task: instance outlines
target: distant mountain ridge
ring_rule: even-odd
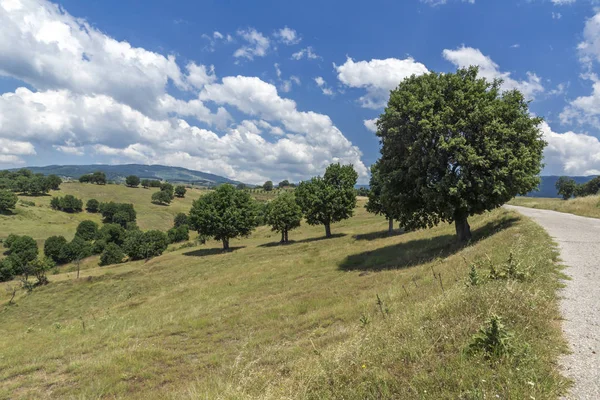
[[[98,171],[104,172],[109,180],[122,181],[129,175],[135,175],[143,179],[156,179],[177,182],[192,183],[205,186],[212,186],[224,183],[236,184],[241,183],[218,175],[188,169],[180,167],[176,167],[160,165],[125,164],[119,165],[97,164],[92,165],[54,165],[39,167],[35,166],[31,167],[24,167],[35,173],[41,173],[47,175],[54,174],[59,176],[77,179],[83,175]]]
[[[529,197],[536,197],[557,198],[562,197],[557,194],[557,191],[555,185],[560,176],[541,176],[541,182],[539,187],[537,191],[532,191],[525,196]],[[577,184],[585,183],[597,176],[594,175],[592,176],[571,176],[570,178],[574,179]]]

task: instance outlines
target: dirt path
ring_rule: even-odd
[[[600,219],[582,217],[553,211],[513,206],[504,206],[535,220],[539,224],[552,236],[559,246],[562,260],[568,267],[563,271],[572,279],[566,282],[566,288],[562,290],[561,310],[564,319],[563,330],[569,342],[573,353],[563,358],[561,362],[565,375],[573,379],[575,384],[567,399],[600,399]]]

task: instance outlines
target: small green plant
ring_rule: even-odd
[[[361,327],[364,328],[370,323],[370,320],[368,316],[364,314],[362,314],[360,318]]]
[[[482,281],[476,268],[476,264],[471,264],[470,272],[469,273],[467,282],[467,286],[477,286],[482,283]]]
[[[507,262],[499,267],[497,267],[491,263],[490,264],[489,278],[492,280],[506,280],[510,279],[513,280],[524,281],[528,276],[527,272],[523,270],[520,260],[519,262],[512,251]]]
[[[484,352],[487,358],[500,357],[509,354],[512,350],[512,340],[513,334],[505,328],[500,317],[496,315],[492,315],[488,321],[480,328],[478,333],[473,336],[469,349],[473,354],[480,351]]]

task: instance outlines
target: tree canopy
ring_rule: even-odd
[[[263,185],[263,190],[268,191],[272,191],[274,188],[273,182],[269,180],[270,181],[266,181]]]
[[[7,190],[0,190],[0,213],[5,213],[11,210],[15,209],[18,199],[17,195]]]
[[[556,182],[555,185],[558,194],[561,195],[564,200],[568,200],[575,195],[578,188],[578,186],[574,179],[565,176],[561,176]]]
[[[179,185],[175,187],[175,196],[179,198],[184,198],[187,191],[187,190],[184,185]]]
[[[443,221],[455,223],[457,236],[462,242],[471,238],[467,217],[499,207],[518,194],[523,195],[537,187],[542,166],[542,153],[545,145],[539,126],[543,119],[530,116],[527,102],[518,90],[501,91],[501,80],[490,82],[478,77],[478,67],[471,67],[452,73],[430,73],[405,79],[390,95],[387,107],[377,122],[377,134],[382,145],[379,163],[380,173],[385,183],[385,191],[394,207],[394,214],[403,226],[410,228],[431,227]]]
[[[126,177],[126,185],[129,187],[138,187],[140,184],[140,179],[138,176],[134,175],[130,175]]]
[[[302,219],[302,211],[300,207],[296,202],[295,195],[291,192],[283,192],[277,196],[274,200],[269,203],[267,208],[265,222],[272,227],[272,230],[281,233],[281,242],[286,243],[289,241],[288,236],[288,232],[293,229],[299,227]]]
[[[349,218],[353,215],[354,209],[356,205],[356,197],[354,189],[358,176],[352,165],[341,165],[338,163],[328,166],[323,177],[314,177],[310,180],[301,182],[296,189],[296,199],[301,208],[306,220],[309,225],[325,225],[326,237],[331,237],[331,224]]]
[[[200,235],[213,237],[216,240],[223,241],[223,249],[229,249],[229,241],[233,238],[249,235],[257,225],[256,210],[252,199],[247,192],[236,190],[232,185],[221,185],[212,192],[201,197],[193,202],[193,205],[189,215],[189,223],[191,228],[197,231]]]
[[[389,201],[389,199],[384,192],[384,186],[381,175],[379,172],[379,165],[376,163],[371,166],[371,176],[369,184],[370,190],[367,191],[368,200],[365,206],[366,210],[370,213],[383,216],[389,221],[389,233],[393,233],[393,223],[394,219],[393,214],[393,208]]]

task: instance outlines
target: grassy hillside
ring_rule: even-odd
[[[520,206],[535,208],[552,210],[561,212],[568,213],[589,217],[600,218],[600,196],[588,196],[566,200],[550,198],[536,198],[518,197],[512,200],[509,204]]]
[[[78,281],[68,274],[51,275],[49,285],[18,296],[14,306],[7,305],[6,284],[0,284],[0,398],[279,399],[324,399],[411,398],[442,399],[525,398],[557,398],[567,385],[554,368],[558,356],[563,350],[556,293],[559,275],[551,240],[537,224],[502,209],[472,219],[475,243],[465,248],[456,245],[452,225],[387,237],[385,220],[365,213],[361,199],[355,218],[333,226],[334,239],[323,240],[323,228],[303,226],[289,234],[293,244],[278,246],[278,236],[264,226],[247,239],[232,242],[235,251],[222,254],[219,243],[173,251],[149,261],[86,270]],[[474,333],[494,313],[501,315],[512,333],[513,353],[499,360],[488,360],[482,355],[468,355],[466,351]],[[489,259],[495,266],[506,262],[511,251],[529,276],[523,283],[515,280],[487,281],[478,287],[465,286],[470,262]],[[138,211],[140,220],[159,225],[163,220]],[[487,268],[481,267],[478,274],[485,277]],[[144,213],[159,210],[147,207]]]
[[[172,227],[174,215],[180,212],[188,213],[193,201],[202,195],[204,191],[199,189],[189,189],[184,199],[175,198],[169,206],[156,205],[151,203],[151,194],[158,189],[129,188],[122,185],[102,185],[74,183],[62,183],[60,191],[52,191],[49,195],[33,197],[27,196],[19,196],[19,200],[35,202],[35,206],[26,206],[20,201],[13,215],[0,215],[0,240],[12,233],[29,235],[40,242],[52,235],[63,235],[69,240],[73,237],[77,226],[82,220],[88,219],[101,223],[101,215],[84,212],[71,214],[53,210],[49,206],[52,197],[71,194],[83,200],[84,204],[93,197],[101,202],[113,201],[133,204],[137,213],[137,222],[142,230],[155,229],[166,230]]]

